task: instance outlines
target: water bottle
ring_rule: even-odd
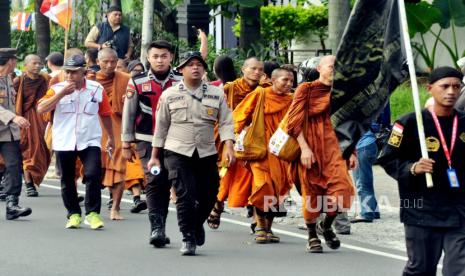
[[[160,174],[161,168],[158,166],[155,165],[151,167],[150,172],[152,175],[156,175]]]

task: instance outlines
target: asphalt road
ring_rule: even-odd
[[[149,227],[146,210],[140,214],[129,214],[130,197],[122,203],[122,214],[126,220],[116,222],[108,220],[108,210],[102,207],[102,215],[105,220],[105,228],[101,230],[92,230],[83,224],[81,229],[69,230],[64,228],[66,222],[65,211],[56,180],[46,180],[39,190],[40,198],[21,198],[20,204],[33,207],[32,216],[14,221],[5,221],[3,213],[0,218],[0,275],[303,275],[400,275],[405,262],[405,253],[358,242],[340,237],[343,245],[339,250],[334,251],[324,246],[324,254],[309,254],[305,252],[306,235],[292,226],[279,226],[273,231],[281,237],[281,244],[254,244],[253,236],[249,234],[248,221],[244,218],[225,214],[219,230],[213,231],[206,227],[207,235],[206,244],[197,250],[198,255],[192,257],[180,256],[179,250],[181,238],[176,221],[176,214],[172,208],[168,218],[167,232],[173,243],[164,249],[156,249],[148,244]],[[0,207],[4,211],[5,205],[2,201]],[[107,200],[105,197],[102,201],[104,207]]]

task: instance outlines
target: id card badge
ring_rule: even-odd
[[[447,170],[447,174],[449,179],[450,187],[453,188],[459,188],[460,186],[456,173],[455,169],[450,168]]]

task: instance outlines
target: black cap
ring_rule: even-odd
[[[85,59],[83,55],[73,55],[67,59],[64,63],[63,67],[61,68],[64,70],[72,70],[72,71],[81,69],[86,67],[86,64]]]
[[[458,78],[458,79],[462,80],[463,76],[461,72],[454,68],[447,66],[443,66],[445,67],[439,67],[434,69],[431,73],[429,79],[429,84],[432,84],[439,80],[443,78],[452,77]]]
[[[114,5],[112,6],[110,6],[107,12],[108,13],[116,11],[122,12],[122,11],[121,7]]]
[[[199,60],[203,65],[205,69],[208,69],[208,65],[207,64],[203,58],[200,52],[196,51],[189,51],[191,52],[187,52],[181,55],[180,59],[180,63],[177,67],[176,69],[178,70],[183,68],[190,60],[195,59]]]
[[[58,66],[63,66],[64,58],[63,54],[59,52],[52,52],[47,56],[45,60],[48,61],[50,61],[53,65]]]
[[[18,57],[16,56],[17,50],[14,48],[0,48],[0,58],[6,59],[13,58],[17,59]]]

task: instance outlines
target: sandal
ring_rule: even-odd
[[[256,222],[252,222],[250,225],[251,233],[251,235],[255,234],[255,231],[257,224]]]
[[[268,236],[266,231],[265,230],[260,228],[261,229],[256,229],[255,236],[255,242],[259,244],[264,244],[269,242]]]
[[[26,196],[29,197],[38,197],[39,195],[33,183],[29,183],[27,184],[26,185]]]
[[[318,223],[316,228],[321,232],[325,240],[327,246],[332,249],[335,250],[339,248],[340,246],[340,241],[337,237],[332,228],[326,229],[323,227],[323,223],[321,220],[320,223]]]
[[[223,206],[219,208],[217,208],[218,204],[218,201],[213,208],[208,218],[207,219],[207,223],[210,228],[214,230],[218,229],[220,225],[221,213],[225,212],[224,211]]]
[[[323,251],[323,249],[321,245],[321,240],[318,238],[312,238],[308,240],[308,245],[307,243],[306,251],[309,253],[322,253]]]
[[[268,231],[267,232],[267,237],[269,242],[272,243],[278,243],[280,242],[280,238],[278,236],[274,235],[274,233],[270,230]]]

